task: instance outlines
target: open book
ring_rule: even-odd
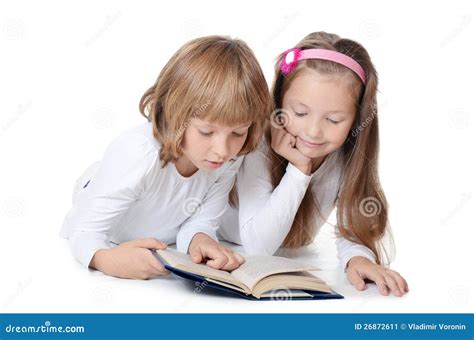
[[[236,269],[230,272],[214,269],[204,264],[196,264],[190,259],[189,255],[170,249],[156,251],[158,256],[168,270],[182,277],[198,283],[202,288],[211,287],[237,294],[248,299],[266,299],[279,300],[302,299],[329,299],[344,298],[340,294],[336,293],[322,280],[308,272],[319,270],[315,267],[299,263],[293,260],[281,257],[271,256],[252,256],[246,257],[246,262]]]

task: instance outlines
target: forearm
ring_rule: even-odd
[[[309,186],[311,177],[304,174],[293,166],[290,165],[281,180],[278,186],[265,197],[261,196],[257,198],[260,201],[265,201],[263,205],[256,202],[256,198],[244,193],[239,194],[239,201],[241,196],[246,201],[239,214],[240,234],[242,242],[247,253],[258,254],[273,255],[283,242],[290,230],[297,212]],[[249,210],[252,209],[252,215],[242,210]],[[254,206],[258,206],[257,210]]]
[[[89,267],[89,268],[105,272],[107,271],[107,259],[106,261],[107,255],[107,249],[98,249],[93,256],[90,262]]]
[[[106,249],[110,248],[110,244],[106,235],[100,233],[88,232],[76,232],[69,238],[69,242],[73,255],[76,259],[79,262],[86,268],[90,267],[92,259],[98,250],[102,249]]]
[[[338,252],[338,259],[339,257],[341,267],[346,271],[350,262],[354,259],[356,261],[361,257],[375,263],[375,256],[371,250],[365,246],[351,241],[346,239],[342,237],[336,238],[336,245]]]

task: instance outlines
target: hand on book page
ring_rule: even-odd
[[[192,240],[189,247],[189,253],[193,262],[198,263],[204,262],[211,268],[230,271],[239,267],[246,260],[241,255],[223,246],[207,235],[203,233],[197,233]]]
[[[191,259],[189,255],[172,249],[167,249],[166,251],[162,250],[157,250],[158,256],[164,264],[168,264],[178,269],[200,275],[207,278],[211,278],[234,284],[238,281],[227,271],[215,269],[200,263],[194,263]]]

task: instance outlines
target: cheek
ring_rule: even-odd
[[[332,138],[331,139],[332,143],[336,144],[339,146],[343,144],[347,138],[348,135],[350,131],[350,125],[346,126],[344,126],[335,128],[334,131],[333,130],[331,134]]]
[[[296,117],[295,115],[291,115],[289,120],[286,126],[285,127],[288,132],[293,135],[298,135],[299,133],[305,125],[306,116],[302,117]]]
[[[248,137],[248,134],[247,137],[244,138],[244,137],[232,140],[230,144],[231,146],[231,152],[233,156],[237,155],[241,150],[245,143]]]
[[[206,143],[208,143],[208,142],[205,136],[202,136],[199,132],[188,129],[185,133],[183,137],[183,140],[181,144],[183,151],[187,152],[189,154],[193,154],[200,153],[200,150],[206,147]]]

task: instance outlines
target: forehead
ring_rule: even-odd
[[[356,102],[354,93],[349,85],[350,82],[343,78],[337,78],[333,76],[321,75],[312,70],[304,70],[293,79],[288,89],[283,97],[283,105],[299,105],[299,103],[306,105],[309,109],[326,112],[331,111],[339,111],[351,113],[356,111]]]
[[[233,129],[246,128],[250,127],[251,123],[252,122],[246,122],[230,124],[225,124],[218,122],[209,120],[209,119],[195,117],[192,121],[192,125],[193,124],[200,126],[210,127],[222,129]]]

